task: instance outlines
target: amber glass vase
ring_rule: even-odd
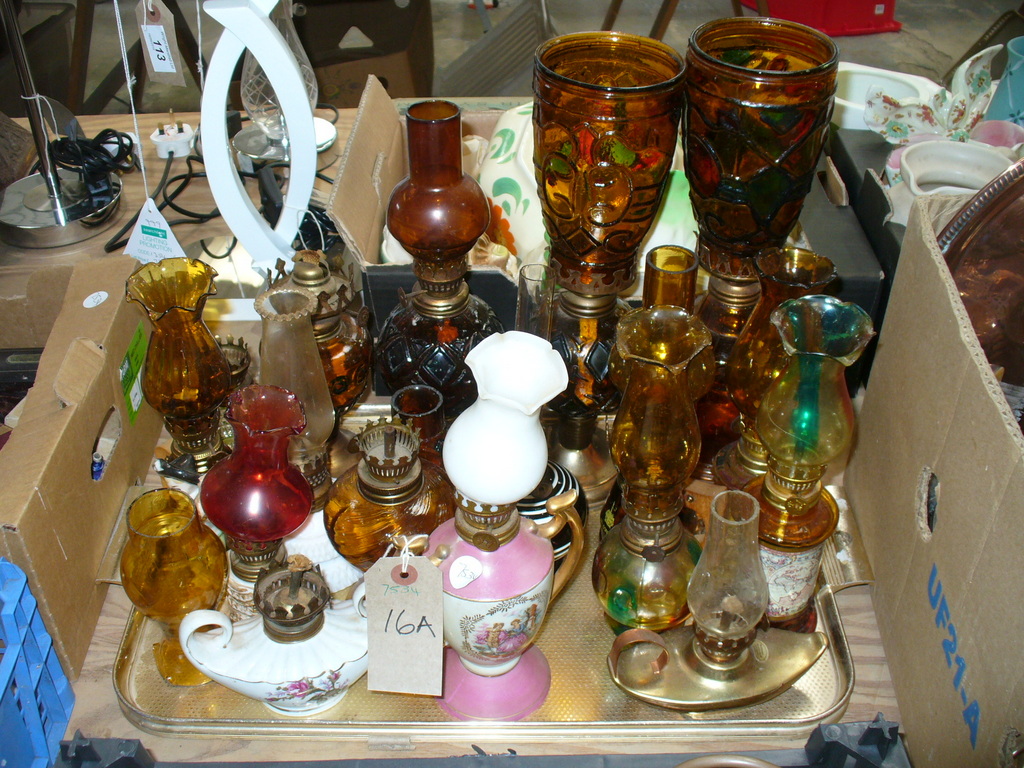
[[[704,267],[713,275],[752,282],[756,280],[751,259],[767,247],[782,247],[798,216],[813,181],[817,163],[829,129],[839,56],[835,44],[824,34],[798,23],[766,18],[724,18],[704,24],[692,33],[686,55],[686,108],[684,116],[684,149],[692,202],[698,222],[698,254]]]
[[[829,129],[838,65],[838,49],[826,35],[801,24],[770,18],[723,18],[702,25],[691,34],[686,56],[686,106],[683,119],[685,167],[698,229],[698,257],[710,276],[708,290],[697,312],[712,333],[718,362],[723,366],[755,305],[759,288],[752,260],[763,249],[783,246],[801,211],[805,197],[814,181],[817,163]],[[698,409],[703,441],[700,476],[711,480],[715,454],[739,435],[733,429],[738,413],[723,383],[721,378]]]
[[[662,306],[631,311],[622,317],[617,328],[616,351],[625,369],[615,378],[624,383],[623,397],[611,431],[611,454],[619,471],[625,517],[604,536],[595,555],[592,573],[594,589],[608,617],[620,624],[660,631],[680,624],[687,616],[687,584],[700,550],[678,517],[684,506],[685,490],[698,459],[700,436],[691,393],[692,377],[710,384],[709,371],[713,363],[710,334],[701,322],[679,307]]]
[[[560,286],[579,293],[597,295],[614,294],[630,286],[636,277],[636,252],[660,205],[677,140],[684,62],[672,48],[654,39],[614,32],[588,32],[555,37],[537,48],[534,71],[534,160],[544,222],[551,241],[551,258]]]
[[[394,189],[388,205],[387,225],[390,232],[414,259],[413,269],[420,288],[410,296],[405,296],[383,324],[377,343],[377,364],[386,384],[393,391],[411,384],[425,384],[441,390],[449,417],[453,417],[470,405],[476,396],[475,383],[464,357],[480,340],[503,329],[488,304],[471,293],[463,277],[468,269],[467,254],[490,222],[487,199],[477,182],[462,170],[461,112],[455,104],[445,101],[426,101],[411,105],[406,116],[409,175]]]
[[[768,453],[767,474],[749,483],[745,490],[755,496],[761,504],[760,535],[762,561],[771,590],[767,615],[774,626],[799,631],[813,631],[816,621],[812,598],[820,566],[822,547],[835,530],[839,513],[835,499],[820,483],[827,466],[846,451],[852,438],[854,423],[852,403],[846,385],[845,368],[857,360],[874,333],[870,317],[858,306],[829,296],[813,295],[784,301],[772,313],[772,324],[777,328],[790,361],[765,392],[756,419],[756,429]]]
[[[772,312],[784,301],[806,295],[824,293],[837,277],[834,266],[829,259],[806,249],[788,247],[768,250],[755,258],[754,263],[760,286],[758,303],[733,347],[725,369],[725,385],[740,415],[740,438],[720,451],[715,461],[715,479],[721,484],[734,489],[742,488],[767,470],[767,454],[756,430],[755,422],[763,395],[769,386],[788,364],[789,359],[778,331],[771,321]]]
[[[203,319],[203,311],[207,298],[217,292],[214,282],[216,271],[202,261],[185,258],[170,258],[140,266],[126,281],[126,300],[138,302],[150,318],[152,329],[142,380],[142,391],[147,402],[163,416],[172,440],[172,456],[190,454],[195,458],[197,470],[205,473],[224,453],[218,427],[220,405],[231,390],[231,369],[221,349]]]
[[[122,552],[120,563],[121,582],[129,599],[141,614],[165,626],[167,636],[153,647],[158,670],[167,681],[176,685],[197,685],[210,681],[205,675],[194,668],[184,656],[177,638],[178,626],[185,615],[194,610],[211,609],[217,605],[224,588],[228,564],[224,546],[216,535],[203,524],[190,497],[179,490],[162,488],[143,493],[131,504],[127,513],[128,539]]]
[[[537,48],[534,67],[534,165],[545,228],[550,240],[550,262],[563,293],[556,306],[552,344],[564,360],[571,379],[564,393],[549,404],[560,417],[552,441],[552,458],[575,473],[592,499],[605,492],[615,475],[598,415],[615,410],[620,395],[607,379],[609,353],[614,344],[614,328],[623,310],[614,297],[635,281],[637,249],[653,223],[664,192],[678,136],[683,63],[672,47],[648,38],[615,32],[592,32],[555,37]]]
[[[366,427],[356,438],[362,458],[358,465],[348,470],[332,485],[324,510],[324,524],[333,546],[348,562],[364,571],[388,553],[399,554],[406,543],[413,545],[415,537],[422,537],[422,544],[437,526],[454,516],[456,509],[455,491],[441,467],[433,462],[419,460],[420,442],[417,433],[398,418],[385,418]]]

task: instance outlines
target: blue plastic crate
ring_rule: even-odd
[[[6,768],[48,768],[55,760],[74,705],[74,693],[57,656],[38,610],[36,601],[28,587],[26,575],[17,566],[0,557],[0,734],[0,764]]]

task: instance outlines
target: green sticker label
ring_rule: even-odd
[[[141,228],[142,233],[146,235],[163,239],[167,239],[167,232],[164,230],[156,228],[150,226],[142,225]]]
[[[132,338],[120,367],[120,378],[127,408],[130,425],[134,424],[142,402],[141,376],[149,340],[145,330],[144,324],[140,322]]]

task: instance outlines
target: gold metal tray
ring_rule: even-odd
[[[546,703],[524,721],[492,723],[452,721],[430,697],[368,692],[364,676],[332,710],[310,718],[290,718],[274,713],[261,704],[214,683],[192,689],[168,685],[156,671],[150,647],[162,634],[158,626],[134,611],[128,621],[114,669],[114,685],[123,712],[130,721],[146,731],[194,736],[290,738],[301,737],[362,739],[379,746],[399,746],[416,741],[467,738],[477,742],[498,741],[522,743],[581,737],[591,740],[619,741],[721,736],[805,737],[819,724],[840,720],[855,685],[853,663],[832,590],[846,580],[835,546],[826,547],[822,584],[816,597],[820,628],[828,638],[828,650],[793,688],[773,699],[750,707],[702,713],[688,713],[659,708],[630,697],[612,683],[605,660],[614,638],[592,591],[587,564],[591,561],[599,529],[598,513],[592,512],[587,524],[588,538],[584,566],[554,606],[536,643],[551,663],[554,680]]]

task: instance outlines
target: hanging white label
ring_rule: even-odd
[[[143,24],[141,27],[154,72],[173,73],[177,71],[174,61],[170,53],[170,45],[163,26],[159,25]]]
[[[175,28],[175,19],[163,0],[140,0],[136,8],[136,19],[149,77],[152,81],[175,86],[185,86],[184,70],[182,66]]]
[[[166,258],[185,257],[184,252],[163,216],[152,199],[147,198],[140,212],[124,252],[142,263],[156,262]]]

